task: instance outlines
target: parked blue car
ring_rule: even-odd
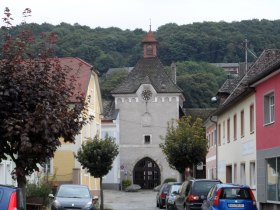
[[[238,210],[257,210],[257,207],[255,198],[253,193],[249,186],[244,185],[232,184],[217,184],[211,188],[207,196],[207,199],[203,202],[202,206],[202,210],[233,210],[231,209]]]
[[[21,188],[15,187],[14,186],[0,185],[0,209],[3,210],[16,210],[14,209],[21,210],[25,210],[23,196]]]

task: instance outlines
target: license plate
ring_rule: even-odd
[[[244,204],[228,204],[228,207],[233,208],[244,208]]]

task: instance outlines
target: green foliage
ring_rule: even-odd
[[[120,69],[120,70],[113,72],[112,73],[108,75],[108,74],[102,76],[100,80],[100,84],[102,96],[103,99],[108,99],[112,98],[111,94],[110,92],[119,84],[127,77],[128,73],[128,71],[124,69]]]
[[[223,83],[226,80],[227,76],[224,70],[208,63],[202,62],[187,61],[185,62],[177,62],[177,70],[178,74],[177,81],[178,86],[182,89],[186,98],[186,103],[185,101],[184,107],[193,108],[207,108],[212,106],[210,99],[215,96],[219,88]]]
[[[106,135],[105,139],[102,139],[97,136],[94,137],[94,139],[89,138],[88,140],[83,143],[81,147],[78,151],[76,156],[77,160],[82,164],[83,169],[87,169],[91,176],[93,176],[97,178],[100,178],[101,194],[101,198],[100,209],[102,210],[103,208],[104,203],[103,198],[102,181],[102,177],[106,175],[110,170],[112,167],[113,162],[115,158],[118,154],[118,147],[113,138]]]
[[[126,189],[128,187],[132,184],[131,180],[127,180],[129,179],[125,180],[122,180],[122,189]]]
[[[174,182],[178,181],[174,178],[166,178],[163,183]]]
[[[209,63],[236,62],[244,62],[244,40],[248,38],[249,42],[248,47],[258,55],[265,49],[270,48],[280,48],[280,38],[278,35],[280,31],[280,20],[276,20],[272,21],[264,19],[260,20],[255,19],[229,23],[225,22],[208,22],[179,25],[171,23],[160,26],[154,35],[158,41],[158,55],[164,65],[170,65],[173,61],[180,62],[189,60],[198,61],[204,61]],[[79,57],[94,65],[103,75],[109,68],[113,68],[123,66],[134,66],[142,54],[141,42],[146,32],[140,29],[132,30],[123,30],[114,27],[106,28],[91,28],[87,26],[82,26],[78,24],[73,25],[65,23],[54,25],[44,23],[40,25],[32,23],[30,26],[36,38],[43,32],[54,33],[58,34],[58,42],[55,53],[57,57],[74,56]],[[10,32],[14,35],[19,33],[23,26],[20,25],[13,28]],[[248,59],[251,63],[255,58],[249,54]]]
[[[177,125],[175,127],[174,123],[168,125],[166,136],[161,138],[165,141],[159,145],[165,155],[170,166],[172,168],[176,170],[182,174],[186,168],[192,168],[192,166],[196,165],[203,161],[208,151],[207,145],[207,141],[205,137],[204,129],[202,126],[202,121],[199,117],[193,121],[190,115],[187,117],[183,117],[177,121]]]
[[[44,206],[47,206],[49,202],[49,198],[48,196],[51,192],[52,194],[52,187],[50,183],[44,182],[43,183],[39,185],[33,184],[27,184],[26,193],[27,198],[31,198],[29,199],[35,198],[39,198]]]
[[[112,167],[113,162],[115,158],[118,154],[118,147],[115,142],[113,138],[111,137],[106,136],[104,140],[96,136],[95,137],[94,139],[89,139],[83,143],[81,147],[78,151],[76,157],[81,164],[83,168],[88,170],[91,175],[92,176],[101,178],[104,176],[109,172]]]
[[[25,189],[26,181],[26,175],[29,175],[38,169],[38,164],[44,164],[47,159],[53,158],[54,153],[60,145],[59,139],[62,138],[69,142],[75,142],[75,138],[82,128],[88,121],[88,117],[81,113],[87,112],[87,101],[84,95],[76,91],[78,86],[77,75],[73,74],[71,67],[65,68],[58,59],[50,59],[57,40],[55,33],[43,34],[37,38],[32,32],[32,29],[25,24],[21,24],[19,33],[13,34],[13,28],[10,24],[11,14],[6,7],[5,12],[7,17],[3,18],[7,26],[1,28],[2,34],[2,45],[0,45],[0,138],[1,142],[0,147],[0,161],[9,158],[16,164],[12,174],[17,180],[18,186]],[[70,110],[69,103],[73,102],[68,99],[75,100]],[[24,12],[31,12],[27,8]]]

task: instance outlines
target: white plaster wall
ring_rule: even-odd
[[[13,170],[15,166],[14,162],[9,160],[4,160],[0,162],[0,184],[7,185],[16,185],[16,181],[12,179],[11,173]]]
[[[112,168],[109,172],[108,174],[103,177],[103,183],[106,184],[119,184],[120,182],[120,155],[118,155],[115,159],[113,163]],[[111,123],[102,124],[102,138],[105,138],[106,134],[107,134],[115,139],[116,144],[119,145],[119,122],[118,118]]]
[[[256,139],[255,132],[250,133],[250,105],[255,104],[255,94],[252,94],[230,109],[226,111],[221,115],[218,116],[218,125],[221,124],[221,146],[218,147],[218,177],[222,182],[226,182],[226,166],[231,164],[232,168],[232,179],[234,179],[234,163],[237,167],[237,178],[236,183],[240,183],[241,179],[240,174],[241,176],[240,165],[241,163],[245,163],[245,174],[246,184],[250,186],[250,162],[256,161]],[[244,135],[242,138],[241,135],[240,114],[241,110],[244,110]],[[233,133],[234,135],[234,129],[233,125],[234,113],[237,117],[237,140],[234,140]],[[227,119],[230,118],[230,143],[227,142]],[[225,129],[223,129],[223,123],[225,120]],[[223,135],[223,131],[225,131],[225,135]]]
[[[170,168],[166,160],[164,155],[158,145],[163,142],[159,136],[165,136],[167,129],[167,123],[175,119],[179,119],[179,94],[173,96],[161,95],[156,95],[150,100],[147,103],[135,94],[130,100],[128,97],[116,98],[116,108],[119,109],[120,123],[120,164],[125,166],[127,168],[129,175],[132,175],[135,164],[144,157],[149,157],[157,163],[161,171],[161,181],[167,178],[173,177],[179,180],[179,176],[178,172]],[[151,115],[150,122],[150,126],[142,126],[142,116],[146,111]],[[144,142],[144,135],[151,135],[151,144],[145,144]]]

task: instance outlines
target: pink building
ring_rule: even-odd
[[[278,60],[277,62],[267,68],[251,82],[251,86],[255,88],[256,94],[255,98],[256,102],[256,130],[257,170],[257,199],[260,205],[260,209],[265,210],[276,209],[280,209],[280,61]]]
[[[217,139],[217,126],[216,119],[211,119],[213,118],[209,117],[204,124],[204,125],[206,129],[206,137],[208,141],[208,152],[206,156],[206,178],[211,179],[217,179],[217,143],[216,145]]]

